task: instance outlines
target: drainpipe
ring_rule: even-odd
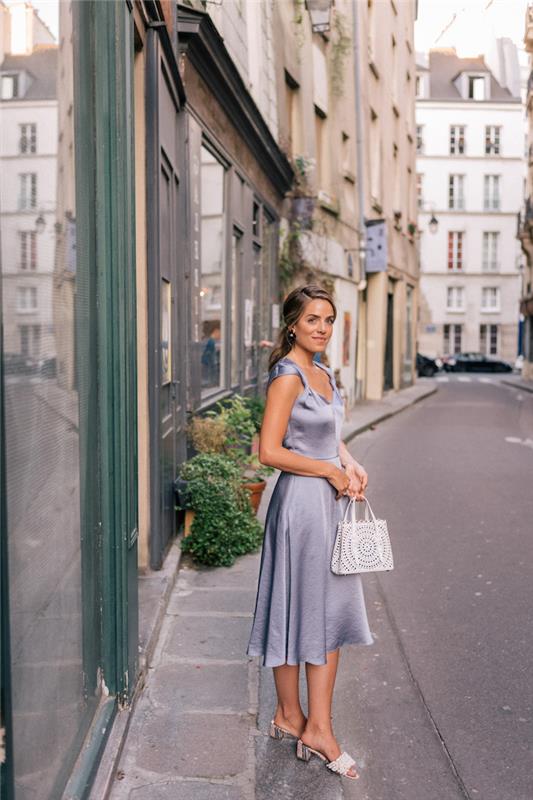
[[[358,226],[359,248],[365,243],[365,177],[364,168],[362,106],[361,97],[361,84],[359,31],[358,0],[352,0],[353,42],[354,88],[356,139],[355,138],[358,199]],[[364,386],[366,390],[367,368],[368,313],[368,289],[366,292],[365,315],[364,368],[362,372]],[[358,254],[359,258],[359,265],[363,267],[363,277],[366,281],[366,253],[359,249]],[[358,393],[356,384],[356,401]],[[357,361],[356,363],[356,375],[357,373]]]

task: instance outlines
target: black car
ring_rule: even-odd
[[[19,353],[5,353],[3,357],[3,367],[5,374],[26,375],[33,373],[35,366],[33,360],[29,357]]]
[[[512,366],[508,363],[477,352],[465,352],[448,356],[444,361],[444,370],[454,372],[512,372]]]
[[[433,359],[418,353],[416,355],[416,368],[418,377],[433,377],[440,369],[442,362],[438,359]]]

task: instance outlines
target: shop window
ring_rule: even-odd
[[[241,282],[242,266],[242,236],[240,231],[234,231],[232,238],[231,263],[231,306],[230,313],[231,335],[230,370],[231,387],[236,387],[240,382],[240,361],[241,341],[239,304],[239,287]]]
[[[225,233],[226,223],[225,200],[225,168],[205,145],[201,147],[201,277],[200,300],[201,348],[201,379],[203,396],[224,388],[225,362],[224,358],[226,309],[225,304]]]

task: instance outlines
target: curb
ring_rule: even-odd
[[[434,394],[438,391],[439,387],[437,386],[433,386],[426,392],[418,396],[404,405],[386,412],[370,421],[369,421],[347,433],[344,439],[345,444],[349,442],[358,435],[376,425],[400,413],[406,409]]]
[[[171,547],[165,560],[163,568],[159,573],[163,580],[166,575],[169,579],[159,602],[157,612],[150,626],[146,645],[139,658],[139,671],[135,687],[130,704],[127,708],[116,708],[108,736],[97,771],[88,796],[88,800],[106,800],[109,796],[114,783],[116,770],[126,742],[130,724],[137,702],[143,691],[146,677],[159,637],[161,626],[178,576],[181,559],[181,550],[177,539]]]
[[[511,387],[531,393],[533,393],[533,387],[525,386],[523,384],[514,382],[513,381],[505,380],[502,379],[501,382],[502,383]]]

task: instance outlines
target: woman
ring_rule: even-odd
[[[316,284],[298,287],[287,296],[283,308],[284,327],[271,354],[267,398],[260,438],[259,461],[281,470],[267,513],[254,619],[247,654],[263,657],[263,665],[273,667],[278,703],[269,734],[278,740],[286,735],[297,738],[297,756],[307,762],[312,753],[325,760],[328,768],[349,778],[359,778],[354,760],[340,749],[331,726],[331,706],[340,648],[344,643],[372,645],[360,574],[336,576],[329,567],[338,522],[347,506],[336,501],[345,496],[363,500],[368,478],[364,468],[350,455],[339,434],[345,409],[330,369],[313,358],[327,347],[337,312],[330,294]],[[305,661],[308,695],[308,718],[304,717],[299,698],[299,664]]]

